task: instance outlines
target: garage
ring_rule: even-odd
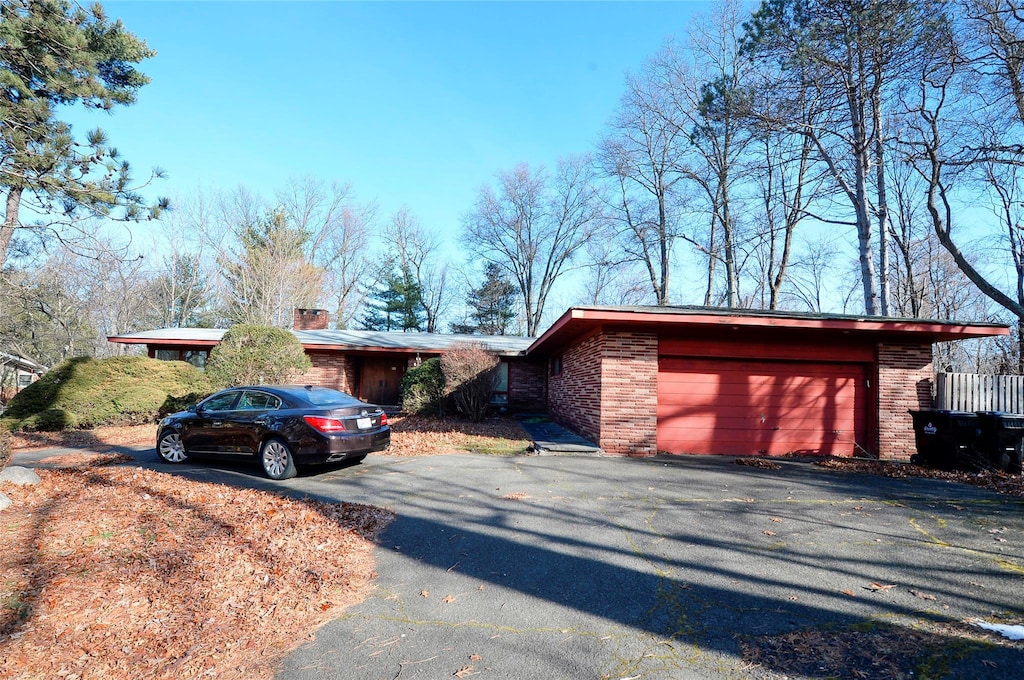
[[[860,363],[839,363],[662,357],[659,362],[657,424],[657,450],[673,453],[707,453],[776,455],[801,454],[851,456],[858,449],[867,450],[868,396],[868,366]]]

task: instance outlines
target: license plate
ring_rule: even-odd
[[[372,426],[372,418],[358,418],[356,422],[358,429],[370,429]]]

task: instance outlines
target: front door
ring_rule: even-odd
[[[360,381],[360,398],[368,402],[381,405],[398,405],[400,401],[400,382],[406,368],[406,361],[400,357],[395,359],[363,359]]]

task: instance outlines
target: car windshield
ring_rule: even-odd
[[[317,406],[345,406],[362,403],[350,395],[336,390],[325,388],[314,388],[303,389],[301,396],[310,403]]]

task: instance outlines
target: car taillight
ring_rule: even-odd
[[[323,433],[341,432],[346,430],[343,422],[337,419],[314,416],[303,416],[304,421],[316,430]]]
[[[380,426],[384,426],[388,424],[388,419],[386,413],[382,413],[381,415]]]

